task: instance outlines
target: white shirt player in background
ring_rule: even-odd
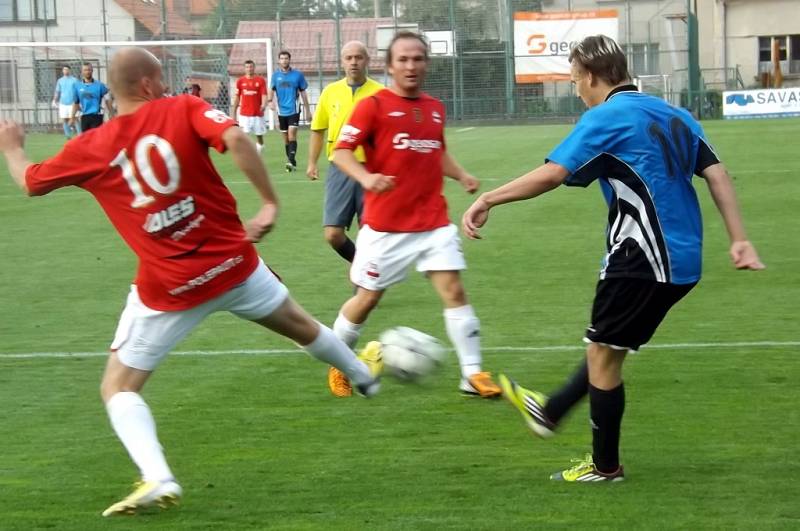
[[[245,75],[237,80],[235,97],[231,107],[231,115],[237,118],[237,107],[239,107],[238,118],[238,124],[245,133],[255,134],[257,139],[257,149],[260,154],[264,147],[263,136],[266,132],[264,113],[267,103],[267,82],[263,77],[255,75],[255,63],[251,59],[244,62]]]

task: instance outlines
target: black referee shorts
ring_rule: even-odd
[[[98,113],[92,114],[82,114],[80,118],[80,126],[82,132],[95,128],[100,127],[103,123],[103,115]]]
[[[617,348],[635,350],[649,341],[671,307],[689,293],[696,283],[682,285],[663,283],[650,280],[631,278],[612,278],[600,280],[597,285],[595,298],[593,303],[591,323],[587,328],[585,337],[588,341],[605,344]]]

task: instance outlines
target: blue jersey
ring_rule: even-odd
[[[586,111],[573,130],[548,156],[547,160],[564,166],[570,173],[565,184],[585,187],[598,178],[609,209],[607,236],[607,249],[600,278],[628,277],[649,279],[664,283],[687,284],[700,280],[702,263],[702,221],[697,197],[691,181],[694,174],[719,161],[706,140],[701,126],[689,113],[658,98],[637,92],[632,85],[613,90],[605,102]]]
[[[90,114],[99,114],[102,112],[101,103],[103,98],[108,92],[106,85],[99,81],[93,80],[88,83],[82,80],[77,83],[75,93],[75,99],[80,105],[81,112],[85,115]]]
[[[70,105],[75,103],[75,90],[78,83],[78,79],[72,76],[63,76],[57,80],[56,92],[59,96],[59,103],[63,105]]]
[[[297,104],[298,92],[306,90],[308,85],[304,76],[300,71],[291,69],[286,72],[278,70],[273,73],[271,81],[271,88],[275,93],[277,99],[278,111],[279,116],[290,116],[299,112]]]

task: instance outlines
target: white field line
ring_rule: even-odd
[[[465,128],[458,129],[454,132],[458,133],[467,132],[476,129],[476,127],[467,127]]]
[[[642,347],[642,351],[653,350],[686,350],[719,349],[764,348],[800,347],[800,341],[755,341],[751,342],[708,342],[686,343],[655,344]],[[207,350],[173,351],[169,356],[211,356],[244,355],[262,356],[295,354],[306,354],[302,349],[243,349],[241,350]],[[90,357],[106,357],[109,352],[45,352],[11,353],[0,352],[0,360],[5,359],[67,358]],[[581,345],[554,345],[550,346],[522,346],[518,347],[510,346],[487,346],[482,348],[482,352],[517,352],[521,353],[536,352],[569,351],[582,351],[586,347]]]

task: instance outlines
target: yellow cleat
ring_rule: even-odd
[[[328,371],[328,382],[329,388],[332,394],[337,397],[347,397],[352,396],[352,387],[347,377],[343,372],[336,368],[331,366]]]
[[[139,481],[134,484],[135,489],[132,493],[122,500],[108,507],[101,515],[105,517],[119,515],[133,515],[137,513],[142,509],[155,506],[165,509],[178,505],[182,494],[182,488],[174,481],[167,481],[163,482],[155,481]]]
[[[551,479],[556,481],[577,482],[619,482],[624,480],[624,471],[621,465],[614,473],[605,473],[598,471],[593,462],[593,458],[591,454],[587,454],[583,459],[573,459],[574,466],[566,470],[551,475]]]
[[[461,381],[460,388],[461,392],[466,395],[472,395],[479,396],[483,398],[495,398],[500,396],[502,392],[499,386],[492,380],[491,373],[487,372],[478,372]]]
[[[504,397],[518,410],[523,417],[528,427],[533,433],[542,438],[548,438],[554,436],[556,425],[549,420],[545,412],[545,408],[548,398],[544,395],[535,391],[524,388],[503,374],[501,374],[499,378]]]
[[[358,355],[359,359],[366,364],[370,372],[374,379],[370,382],[365,384],[356,385],[358,393],[367,398],[375,395],[380,390],[380,377],[383,371],[382,344],[377,341],[370,341]]]

